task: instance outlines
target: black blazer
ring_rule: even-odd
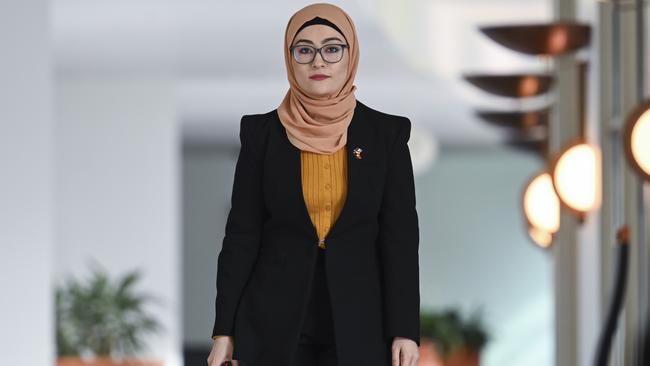
[[[411,123],[408,118],[379,112],[358,101],[347,134],[348,190],[344,207],[326,237],[326,269],[331,301],[339,366],[390,366],[391,344],[394,336],[408,337],[420,344],[419,231],[412,163],[407,143],[410,137]],[[236,165],[231,202],[222,248],[218,256],[216,314],[212,335],[230,335],[234,337],[233,359],[255,366],[286,366],[290,363],[298,342],[316,258],[318,237],[307,211],[302,192],[300,150],[291,144],[275,110],[267,113],[242,116],[240,127],[241,147]],[[362,148],[361,159],[356,158],[353,149]]]

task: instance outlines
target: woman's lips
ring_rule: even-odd
[[[323,80],[329,77],[330,76],[319,74],[315,75],[314,75],[310,77],[310,79],[317,80]]]

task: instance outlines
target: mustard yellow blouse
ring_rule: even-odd
[[[319,247],[325,249],[326,245],[324,240],[330,229],[338,217],[343,207],[347,193],[347,156],[346,152],[347,144],[331,155],[321,154],[305,151],[301,151],[301,175],[303,190],[303,195],[308,212],[320,240]],[[225,335],[218,335],[211,338],[227,337]]]
[[[303,195],[311,220],[315,227],[320,240],[319,245],[322,249],[326,249],[325,237],[340,214],[346,199],[347,191],[347,165],[346,152],[347,144],[333,154],[329,155],[315,153],[307,151],[301,151],[301,164]]]

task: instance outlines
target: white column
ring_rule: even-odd
[[[625,301],[610,359],[612,365],[636,365],[639,350],[637,342],[644,318],[644,312],[647,307],[648,275],[647,269],[648,257],[647,241],[640,229],[643,218],[639,209],[642,202],[642,181],[625,160],[623,133],[625,119],[629,113],[640,101],[639,82],[642,78],[638,71],[637,22],[636,11],[634,2],[629,2],[617,9],[612,2],[599,4],[601,24],[599,37],[601,47],[600,58],[603,66],[600,71],[603,76],[600,99],[603,153],[604,153],[604,186],[601,249],[602,253],[603,279],[601,289],[603,306],[608,306],[611,301],[612,287],[616,269],[615,244],[616,231],[624,224],[629,226],[631,235],[629,258],[628,280],[626,284]],[[645,65],[645,78],[649,70]]]
[[[52,161],[53,129],[51,88],[52,84],[49,27],[49,2],[45,0],[0,1],[0,44],[3,50],[0,62],[0,169],[0,307],[0,365],[52,365],[54,360],[53,295],[51,290],[53,239],[52,177],[53,169]]]
[[[624,151],[619,151],[621,163],[624,167],[623,174],[623,192],[617,192],[618,199],[622,200],[624,223],[628,225],[630,230],[630,262],[624,308],[622,331],[624,335],[623,365],[635,365],[639,352],[637,341],[643,317],[642,313],[641,296],[647,290],[640,288],[645,281],[641,276],[642,267],[647,266],[647,262],[641,262],[644,251],[645,241],[639,231],[642,218],[639,214],[639,205],[642,201],[641,189],[642,181],[625,160]],[[623,122],[628,113],[640,102],[641,95],[639,94],[638,85],[640,76],[637,68],[639,64],[637,43],[638,42],[636,8],[631,4],[619,13],[619,20],[620,29],[619,38],[614,41],[620,42],[620,106],[621,114],[618,121]],[[622,134],[622,124],[615,126]]]
[[[577,218],[568,211],[562,207],[561,213],[560,228],[555,239],[552,250],[554,259],[555,297],[555,329],[556,365],[578,365],[578,264],[579,266],[577,231],[579,227]],[[557,59],[555,76],[556,102],[554,109],[554,115],[551,119],[549,142],[549,150],[551,154],[555,154],[570,141],[577,136],[578,110],[577,90],[578,80],[573,56],[565,56]]]
[[[555,284],[555,331],[556,365],[591,365],[596,344],[601,309],[600,304],[600,283],[599,212],[590,212],[582,223],[567,209],[562,208],[560,230],[557,235],[553,249]],[[549,149],[552,156],[580,136],[580,98],[579,91],[580,85],[578,59],[585,60],[585,55],[571,54],[555,58],[555,96],[554,114],[551,120],[549,143]],[[597,110],[594,106],[598,80],[597,75],[598,61],[588,57],[591,53],[587,53],[588,64],[585,89],[585,136],[590,143],[598,144]],[[579,19],[577,14],[578,0],[554,0],[554,18],[558,20],[587,22],[593,25],[597,19]],[[586,15],[593,17],[593,11]],[[592,42],[589,47],[596,47]]]

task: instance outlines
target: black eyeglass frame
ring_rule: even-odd
[[[333,62],[326,61],[321,52],[322,49],[331,46],[341,46],[343,50],[350,47],[348,44],[343,44],[331,43],[333,44],[328,44],[318,48],[308,45],[301,44],[299,45],[295,45],[290,47],[290,52],[294,60],[299,64],[307,64],[312,63],[315,59],[318,52],[325,63],[331,64],[340,62],[343,57],[343,53],[340,60]],[[294,49],[298,47],[309,47],[316,51],[313,55],[313,57],[310,61],[306,62],[300,62],[295,58],[294,53]]]

